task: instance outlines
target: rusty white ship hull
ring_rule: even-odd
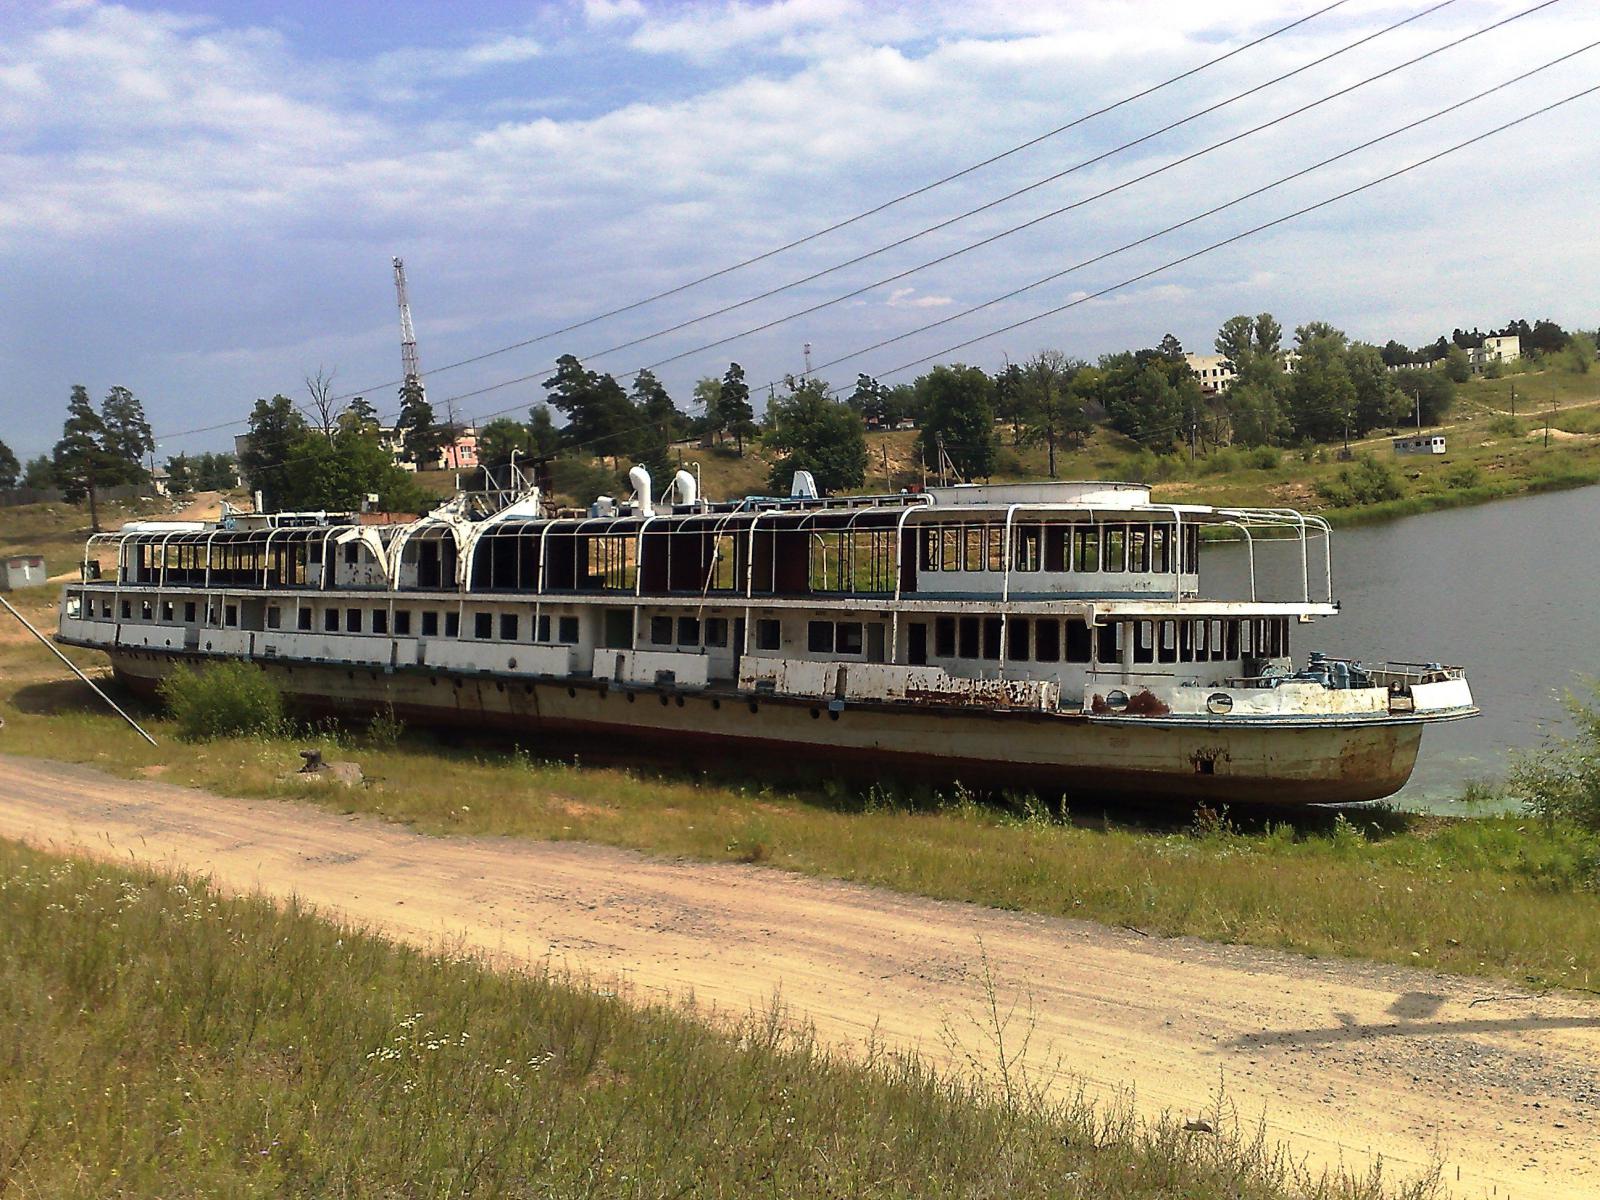
[[[1094,482],[935,488],[920,494],[819,499],[812,491],[711,504],[698,498],[694,478],[682,471],[658,510],[647,473],[636,467],[633,501],[601,497],[586,511],[547,514],[535,488],[471,509],[464,496],[418,521],[378,526],[321,513],[236,515],[217,525],[149,522],[90,539],[82,582],[65,589],[57,640],[106,651],[125,682],[148,690],[179,663],[236,659],[258,663],[299,706],[343,716],[388,709],[412,724],[499,730],[563,750],[582,736],[613,753],[649,747],[707,766],[741,754],[768,770],[789,764],[983,790],[1030,789],[1049,795],[1286,804],[1368,801],[1397,791],[1412,772],[1423,725],[1476,713],[1463,670],[1432,663],[1368,665],[1314,653],[1298,662],[1289,644],[1300,627],[1336,614],[1327,523],[1294,512],[1156,504],[1143,486]],[[1208,598],[1199,593],[1204,527],[1244,537],[1250,566],[1248,597]],[[1296,595],[1276,600],[1255,595],[1256,548],[1296,555]],[[114,564],[93,557],[99,545],[115,549]]]
[[[615,754],[643,747],[706,764],[734,756],[773,763],[810,761],[852,775],[960,783],[975,790],[1024,789],[1072,802],[1074,796],[1283,805],[1354,803],[1382,798],[1401,788],[1412,773],[1424,724],[1422,718],[1288,717],[1248,724],[1201,716],[1104,715],[948,706],[927,702],[838,702],[724,689],[676,690],[589,680],[543,681],[446,671],[365,669],[265,661],[260,664],[293,702],[306,711],[345,717],[366,712],[391,712],[413,726],[447,726],[500,733],[566,751],[575,735]],[[165,674],[193,656],[180,651],[143,650],[110,655],[120,682],[150,693]]]

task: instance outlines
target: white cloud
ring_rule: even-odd
[[[921,309],[947,307],[954,303],[953,297],[946,295],[916,295],[916,288],[895,288],[890,294],[886,302],[889,307]]]
[[[1140,6],[894,5],[834,0],[648,8],[622,0],[589,0],[582,38],[566,39],[549,19],[520,29],[444,28],[436,42],[358,58],[337,43],[307,48],[289,32],[86,3],[30,21],[0,15],[0,271],[19,281],[0,351],[33,372],[27,386],[50,395],[90,357],[142,362],[173,410],[290,386],[312,354],[355,383],[393,375],[387,256],[400,251],[412,269],[425,368],[667,288],[814,230],[1199,62],[1288,14],[1158,1]],[[1381,340],[1384,309],[1448,325],[1503,319],[1512,308],[1592,321],[1597,252],[1582,234],[1597,162],[1592,106],[1563,113],[1290,227],[965,353],[1032,352],[1046,338],[1077,354],[1154,341],[1169,327],[1197,345],[1231,312],[1279,308],[1287,325],[1321,314]],[[1162,178],[862,298],[674,365],[662,374],[676,392],[736,354],[755,378],[788,369],[807,338],[823,361],[960,304],[976,302],[1143,234],[1455,97],[1598,36],[1595,16],[1511,27],[1495,39]],[[828,266],[1071,163],[1289,67],[1396,16],[1371,6],[1271,43],[1205,75],[805,247],[614,321],[434,381],[443,392],[537,371],[548,354],[593,352]],[[1096,190],[1492,19],[1448,14],[1031,196],[837,274],[600,363],[619,371],[816,303]],[[928,337],[926,351],[1090,292],[1581,85],[1582,61],[1430,130]],[[1515,246],[1515,255],[1462,255],[1469,246]],[[488,400],[490,408],[524,398],[513,388]]]
[[[592,25],[609,25],[621,22],[642,19],[647,11],[641,0],[584,0],[583,9],[586,20]]]

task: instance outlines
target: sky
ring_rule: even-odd
[[[1600,92],[1488,137],[1493,128],[1600,83],[1600,6],[1557,0],[1451,49],[1439,48],[1540,3],[1457,0],[1277,83],[1271,81],[1439,3],[1351,0],[1175,83],[1079,121],[1327,6],[1329,0],[1074,2],[783,0],[773,3],[413,3],[391,0],[130,3],[0,2],[0,439],[28,458],[56,441],[71,385],[130,387],[142,400],[163,457],[229,447],[256,397],[281,392],[305,404],[307,375],[333,371],[336,390],[394,412],[401,358],[391,258],[404,258],[423,372],[434,408],[468,418],[526,414],[559,354],[621,377],[650,365],[686,408],[696,379],[740,361],[758,397],[807,362],[837,387],[863,372],[901,383],[941,361],[995,368],[1050,348],[1086,358],[1175,336],[1202,353],[1229,315],[1272,311],[1287,329],[1318,318],[1365,340],[1422,343],[1454,328],[1550,316],[1574,328],[1600,325],[1600,247],[1592,200],[1600,169]],[[1207,217],[1203,213],[1577,50],[1570,60]],[[998,161],[760,262],[723,271],[1035,139]],[[1191,254],[1465,142],[1440,160],[1194,258]],[[595,322],[585,321],[716,273],[717,277]],[[966,310],[1063,271],[1067,274],[966,316]],[[1427,61],[1362,82],[1434,49]]]

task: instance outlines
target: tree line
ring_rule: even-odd
[[[1182,344],[1170,333],[1154,346],[1102,355],[1092,363],[1049,349],[993,372],[959,363],[935,367],[909,383],[887,384],[862,373],[848,391],[811,376],[789,377],[771,388],[758,421],[745,371],[737,361],[694,384],[692,413],[684,413],[652,371],[638,371],[628,386],[563,354],[526,420],[499,417],[478,430],[479,461],[492,468],[518,459],[552,464],[558,490],[579,496],[618,488],[629,465],[642,462],[663,485],[678,463],[671,447],[688,439],[741,457],[757,442],[771,463],[766,484],[782,495],[796,470],[808,470],[828,493],[861,488],[866,476],[868,430],[916,427],[915,450],[929,476],[985,479],[996,473],[1003,445],[1043,447],[1049,477],[1057,478],[1060,454],[1079,448],[1098,426],[1109,427],[1152,453],[1205,453],[1225,446],[1280,447],[1361,437],[1414,420],[1436,425],[1469,373],[1467,354],[1489,336],[1518,336],[1526,359],[1586,370],[1595,359],[1595,335],[1564,330],[1553,320],[1513,320],[1498,331],[1457,330],[1420,349],[1360,342],[1323,320],[1298,325],[1290,340],[1272,313],[1230,317],[1217,331],[1212,346],[1229,370],[1225,387],[1190,370]],[[360,396],[338,411],[330,401],[331,378],[321,370],[305,380],[313,402],[311,420],[283,394],[255,401],[239,469],[272,508],[354,510],[371,494],[390,511],[420,511],[430,503],[412,474],[397,466],[392,444],[412,466],[429,466],[461,431],[452,414],[440,421],[417,381],[402,386],[396,429],[385,437],[375,408]],[[60,486],[75,500],[111,484],[143,481],[153,442],[140,402],[125,387],[112,388],[97,410],[77,385],[56,448],[22,467],[0,442],[0,485]],[[206,454],[167,460],[173,491],[233,485],[232,457]]]

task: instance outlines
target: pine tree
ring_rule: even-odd
[[[356,396],[339,415],[337,423],[340,428],[371,429],[376,430],[380,424],[379,414],[373,405],[362,396]]]
[[[175,495],[187,494],[193,490],[193,474],[192,465],[187,455],[181,453],[169,458],[167,464],[169,491]]]
[[[92,531],[99,532],[97,490],[120,473],[122,461],[106,449],[107,430],[101,415],[95,411],[84,385],[73,385],[61,440],[56,443],[53,453],[55,475],[68,500],[74,502],[87,496],[90,507]]]
[[[754,434],[755,428],[749,390],[741,364],[734,362],[729,367],[723,378],[719,399],[719,415],[728,431],[735,437],[737,453],[742,457],[744,440]]]
[[[13,451],[0,440],[0,488],[12,488],[16,485],[21,466]]]
[[[141,479],[146,475],[142,464],[146,456],[154,451],[154,439],[140,402],[129,389],[116,385],[108,393],[101,405],[101,416],[105,429],[104,446],[109,452],[130,465],[130,469],[123,473],[125,479]]]
[[[436,421],[433,408],[427,400],[421,383],[413,378],[403,385],[400,392],[401,406],[397,427],[402,431],[402,445],[405,455],[419,470],[430,468],[436,464],[449,435]]]
[[[631,452],[638,423],[637,414],[626,393],[612,376],[587,370],[575,356],[569,354],[559,357],[556,373],[541,384],[549,394],[548,404],[566,415],[565,438],[569,444],[592,455],[616,458]]]

